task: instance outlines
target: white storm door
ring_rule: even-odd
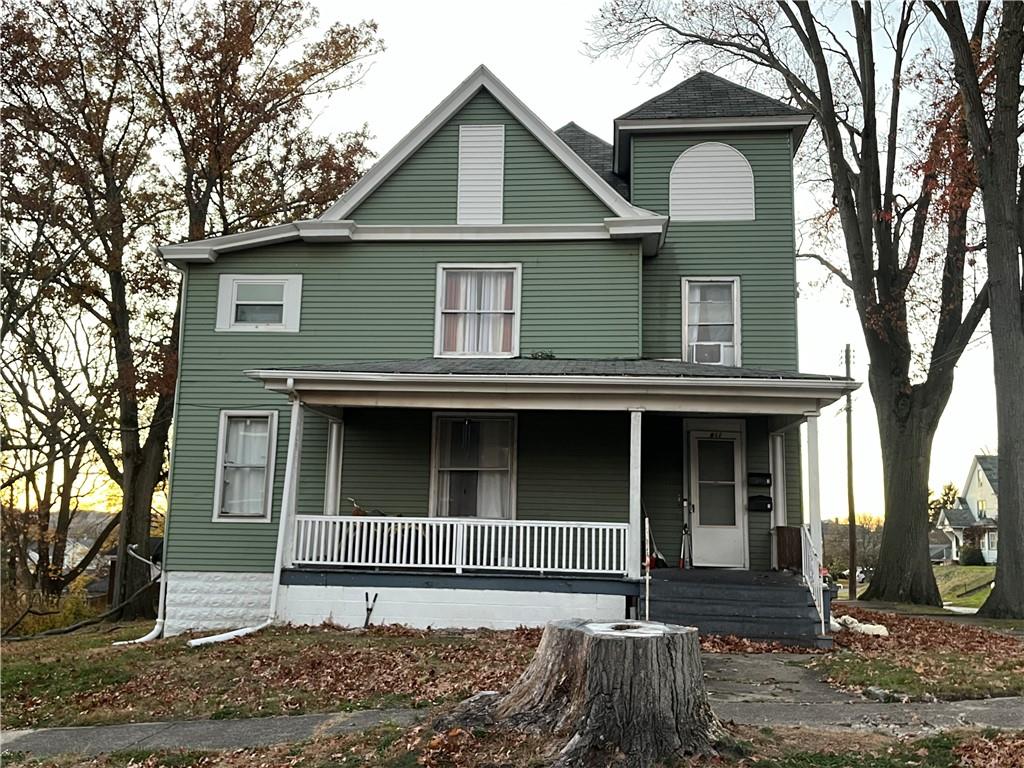
[[[747,568],[745,507],[742,497],[741,466],[741,443],[739,433],[726,432],[695,431],[690,433],[690,473],[692,557],[694,566]]]

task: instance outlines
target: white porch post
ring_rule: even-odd
[[[629,525],[627,541],[627,576],[632,579],[639,579],[641,574],[640,544],[642,539],[641,465],[642,410],[630,410],[629,518]]]
[[[278,559],[283,568],[291,564],[293,557],[293,544],[298,486],[300,477],[304,413],[300,400],[296,397],[292,402],[285,472],[282,493],[280,533],[278,543]]]
[[[329,422],[328,431],[328,449],[324,515],[338,515],[340,510],[341,474],[344,437],[344,421],[332,418]]]
[[[808,412],[806,416],[808,447],[807,455],[808,469],[808,502],[809,524],[811,539],[820,557],[822,553],[822,534],[820,500],[819,452],[818,435],[818,412]]]

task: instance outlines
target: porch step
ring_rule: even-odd
[[[650,586],[650,619],[669,623],[697,626],[702,634],[735,635],[753,640],[766,640],[811,647],[830,647],[830,638],[820,636],[820,620],[809,591],[799,578],[776,574],[769,575],[748,573],[706,571],[702,572],[667,573],[664,578],[652,578]],[[644,611],[644,597],[639,600],[640,616]]]

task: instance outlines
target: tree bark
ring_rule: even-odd
[[[435,727],[443,730],[457,724],[488,725],[547,735],[566,740],[551,764],[560,768],[605,765],[613,756],[617,765],[640,768],[687,755],[712,753],[722,731],[707,701],[697,629],[650,622],[601,623],[574,619],[549,623],[530,666],[506,695],[481,694],[466,701],[450,715],[438,721]]]
[[[929,388],[918,388],[904,394],[877,391],[899,386],[884,372],[878,372],[873,365],[869,378],[876,405],[883,461],[883,483],[886,514],[876,570],[862,599],[941,606],[941,597],[933,574],[929,551],[929,508],[920,501],[927,498],[931,448],[938,421],[952,387],[952,376],[938,396]]]

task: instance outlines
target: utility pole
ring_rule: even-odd
[[[848,599],[855,600],[857,596],[857,529],[855,513],[853,481],[853,451],[852,428],[852,393],[846,392],[846,436],[847,458],[847,491],[848,513],[849,543],[849,562]],[[845,347],[845,374],[847,378],[851,378],[851,347],[848,342]]]

